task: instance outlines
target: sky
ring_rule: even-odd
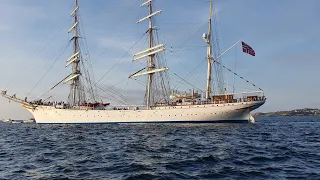
[[[240,45],[238,45],[221,58],[223,64],[264,90],[268,101],[256,111],[265,112],[303,108],[320,108],[319,92],[320,88],[319,77],[320,58],[319,37],[320,0],[268,0],[214,0],[217,23],[214,27],[220,33],[212,35],[219,39],[221,52],[225,50],[240,39],[250,45],[257,52],[255,57],[242,53]],[[70,73],[70,69],[65,68],[65,62],[72,53],[72,46],[68,45],[71,37],[67,32],[72,25],[70,14],[73,10],[74,0],[0,0],[0,89],[6,89],[9,94],[16,94],[20,98],[36,99],[45,94],[45,97],[53,96],[58,100],[67,100],[69,85],[62,85],[46,94],[50,88]],[[145,87],[133,80],[126,78],[132,73],[142,68],[143,60],[132,64],[132,55],[144,49],[145,36],[143,36],[148,26],[146,22],[136,24],[137,20],[147,15],[149,10],[139,7],[143,0],[79,0],[80,6],[80,27],[83,36],[82,40],[87,47],[86,58],[92,62],[95,80],[99,79],[105,75],[100,84],[111,86],[129,99],[142,103]],[[202,38],[202,34],[207,32],[207,23],[209,15],[209,0],[154,0],[154,10],[162,10],[161,14],[157,15],[155,22],[161,43],[165,43],[167,49],[165,57],[170,71],[175,73],[181,77],[185,77],[204,60],[206,53],[205,43]],[[19,105],[0,97],[0,118],[24,119],[32,116]],[[187,81],[201,89],[205,89],[206,73],[207,68],[205,63],[200,65]],[[227,72],[224,77],[227,83],[240,87],[252,88],[251,84],[247,84]],[[180,82],[179,78],[173,76],[169,78],[171,87],[176,87]],[[191,88],[185,84],[177,86],[183,91],[187,91]],[[104,97],[110,96],[107,91]],[[228,87],[229,92],[233,88]]]

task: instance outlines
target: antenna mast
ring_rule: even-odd
[[[208,22],[208,34],[203,33],[203,39],[206,41],[207,45],[207,57],[206,57],[208,61],[207,81],[206,92],[206,98],[207,100],[210,99],[211,91],[211,82],[212,76],[211,78],[212,72],[212,64],[213,66],[212,59],[213,61],[212,52],[211,36],[212,26],[211,28],[212,20],[213,3],[212,0],[210,0],[210,16]]]

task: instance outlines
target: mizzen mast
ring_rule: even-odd
[[[207,100],[210,99],[211,92],[212,72],[213,59],[212,54],[211,34],[212,28],[212,24],[213,4],[212,0],[210,0],[210,16],[208,22],[208,34],[203,33],[203,39],[206,41],[207,45],[207,58],[206,56],[208,63],[207,79],[206,92],[206,98]]]
[[[152,87],[154,73],[160,72],[168,70],[166,67],[157,69],[155,67],[155,55],[160,52],[165,50],[165,44],[155,45],[153,39],[153,32],[155,28],[154,26],[153,28],[153,16],[157,15],[157,14],[161,13],[161,10],[155,11],[156,12],[153,11],[152,0],[147,0],[147,1],[143,3],[140,7],[148,6],[149,10],[149,15],[136,22],[139,23],[145,20],[148,20],[149,24],[148,28],[149,40],[149,48],[135,54],[133,60],[134,61],[141,59],[145,57],[148,57],[147,64],[147,71],[143,72],[139,71],[128,77],[133,77],[137,76],[146,75],[148,76],[147,80],[146,105],[149,110],[152,105],[152,102],[153,94],[152,90],[153,86]]]

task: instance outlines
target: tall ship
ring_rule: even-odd
[[[222,87],[220,93],[212,93],[213,82],[212,77],[214,64],[226,68],[218,61],[226,52],[235,46],[238,42],[216,57],[213,56],[212,33],[213,2],[210,0],[210,13],[208,23],[208,32],[202,35],[207,47],[206,61],[207,65],[207,77],[203,77],[206,81],[206,89],[200,92],[191,88],[189,92],[183,92],[171,89],[170,84],[165,81],[169,69],[161,59],[161,54],[166,50],[166,45],[158,42],[156,34],[157,28],[153,23],[155,18],[162,10],[154,11],[153,0],[148,0],[139,6],[148,8],[149,14],[136,23],[148,22],[148,28],[146,32],[148,39],[148,48],[136,53],[132,58],[133,63],[139,62],[145,65],[145,67],[129,76],[128,78],[146,78],[146,84],[145,101],[144,105],[136,105],[118,106],[103,102],[97,101],[93,95],[89,99],[87,92],[94,92],[93,87],[85,88],[83,83],[92,77],[87,75],[87,72],[83,72],[82,64],[83,58],[79,44],[80,32],[78,12],[79,8],[78,0],[75,0],[75,9],[70,13],[75,22],[68,32],[74,34],[71,40],[73,44],[73,50],[72,55],[66,60],[66,67],[72,66],[72,73],[66,77],[51,89],[61,84],[70,84],[70,93],[66,102],[50,102],[40,99],[30,101],[26,98],[19,98],[14,95],[9,95],[6,89],[1,92],[2,96],[10,100],[20,104],[34,116],[36,123],[43,124],[61,124],[84,123],[203,123],[226,122],[251,122],[255,120],[249,113],[258,108],[265,103],[266,99],[263,90],[257,87],[257,91],[250,92],[228,93]],[[254,56],[255,54],[252,48],[248,45],[242,42],[243,51]]]

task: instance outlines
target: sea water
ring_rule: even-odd
[[[59,125],[16,124],[0,123],[0,179],[148,179],[280,179],[320,179],[320,117],[281,117],[265,118],[256,118],[256,124],[135,124]]]

